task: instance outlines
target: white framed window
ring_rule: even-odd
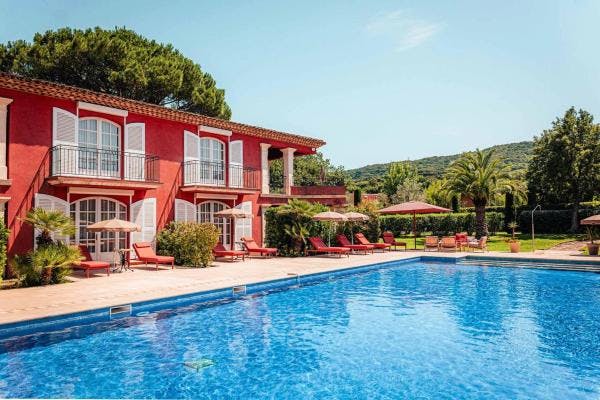
[[[213,223],[221,231],[220,241],[225,247],[229,248],[231,244],[230,224],[229,220],[220,217],[214,216],[214,213],[221,211],[229,207],[225,204],[217,201],[208,201],[197,204],[198,212],[198,222],[202,223],[204,222]]]
[[[120,177],[120,127],[116,124],[110,121],[97,118],[80,118],[79,120],[77,157],[79,172],[85,175],[97,175],[103,177]]]
[[[76,233],[71,239],[71,243],[86,245],[95,260],[113,261],[115,250],[121,249],[126,247],[126,233],[104,232],[95,233],[87,231],[87,226],[96,222],[115,218],[127,220],[127,207],[123,203],[108,198],[99,197],[95,198],[86,198],[70,203],[70,214],[76,226]]]

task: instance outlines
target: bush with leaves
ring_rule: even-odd
[[[266,213],[266,225],[265,240],[267,246],[278,248],[280,254],[286,256],[300,256],[304,254],[307,246],[306,239],[312,236],[323,236],[326,232],[326,228],[325,224],[312,220],[312,216],[320,212],[329,210],[325,205],[309,203],[303,200],[291,199],[288,204],[278,207],[269,208]]]
[[[355,233],[360,232],[364,234],[370,242],[378,242],[382,232],[380,224],[379,215],[375,212],[379,208],[378,204],[371,202],[362,202],[357,207],[353,207],[348,210],[368,215],[369,219],[365,221],[352,222],[348,222],[338,225],[338,233],[341,233],[345,235],[349,238]]]
[[[23,255],[18,255],[13,260],[13,266],[21,286],[36,286],[63,283],[72,270],[72,265],[77,264],[81,259],[81,254],[78,247],[59,243],[42,246]]]
[[[464,232],[473,233],[475,229],[475,217],[473,213],[450,213],[446,214],[427,214],[417,215],[416,219],[417,233],[430,232],[439,235],[448,235],[460,232]],[[413,219],[412,215],[393,215],[379,217],[382,230],[391,231],[396,235],[408,234],[412,232],[412,227]],[[486,221],[490,232],[496,232],[501,229],[504,214],[495,212],[488,212],[486,215]]]
[[[534,226],[536,234],[562,234],[570,232],[572,225],[572,210],[542,210],[535,211],[534,218]],[[522,233],[531,233],[531,210],[521,211],[518,215],[517,222]],[[600,209],[578,209],[578,220],[580,220],[600,213]],[[582,226],[579,226],[578,233],[585,233],[586,229]]]
[[[214,224],[208,223],[182,222],[171,222],[168,226],[157,235],[157,250],[159,254],[174,256],[176,265],[196,267],[206,267],[210,265],[213,260],[212,250],[219,241],[220,231]]]
[[[45,246],[54,243],[53,236],[57,234],[65,236],[70,236],[74,234],[76,229],[71,217],[60,211],[51,211],[41,208],[34,208],[29,211],[23,221],[31,225],[32,227],[40,232],[36,238],[37,246]]]

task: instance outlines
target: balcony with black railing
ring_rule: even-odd
[[[184,186],[203,186],[223,188],[258,190],[260,187],[260,170],[253,168],[235,164],[230,164],[227,166],[225,162],[219,162],[194,160],[192,161],[187,161],[183,163],[183,180]]]
[[[159,160],[157,156],[139,153],[125,152],[118,150],[101,149],[81,146],[58,145],[51,148],[50,152],[51,158],[51,177],[64,177],[85,178],[118,180],[140,182],[159,183]]]

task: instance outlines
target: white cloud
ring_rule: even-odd
[[[381,15],[371,20],[365,27],[365,31],[374,36],[385,36],[390,37],[396,42],[395,51],[404,51],[419,46],[431,38],[443,28],[442,24],[436,23],[414,18],[410,16],[403,10],[397,10],[387,14]]]

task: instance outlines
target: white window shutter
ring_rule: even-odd
[[[130,180],[144,180],[145,176],[145,123],[132,123],[126,125],[125,129],[124,146],[126,153],[124,157],[125,169],[125,179]]]
[[[196,222],[197,220],[196,214],[197,212],[196,206],[192,203],[182,199],[175,199],[175,221],[182,222]]]
[[[44,194],[37,193],[35,195],[34,204],[36,208],[41,208],[47,211],[60,211],[66,215],[70,217],[70,207],[68,202],[59,198],[52,196]],[[55,235],[52,239],[66,243],[69,243],[70,237],[63,235]],[[35,230],[34,235],[34,245],[37,246],[35,238],[40,234],[39,230]]]
[[[131,232],[131,243],[144,242],[148,242],[154,245],[156,233],[156,198],[147,198],[132,204],[130,208],[131,222],[135,223],[141,227],[141,232]]]
[[[194,133],[188,131],[184,131],[184,161],[190,161],[199,160],[200,156],[199,155],[199,147],[200,139],[198,135]]]
[[[53,146],[62,144],[67,145],[76,146],[78,141],[78,117],[74,114],[62,109],[54,107],[53,110]]]
[[[234,236],[235,238],[235,242],[239,242],[242,237],[252,237],[252,218],[236,218],[235,221],[235,232]],[[252,215],[252,201],[246,201],[241,203],[235,207],[251,214]]]
[[[184,131],[184,184],[193,184],[198,182],[200,175],[200,165],[199,161],[200,157],[200,137],[194,133],[188,131]]]
[[[241,140],[238,140],[230,142],[229,147],[229,182],[231,187],[243,187],[244,182],[243,159],[243,143]]]

